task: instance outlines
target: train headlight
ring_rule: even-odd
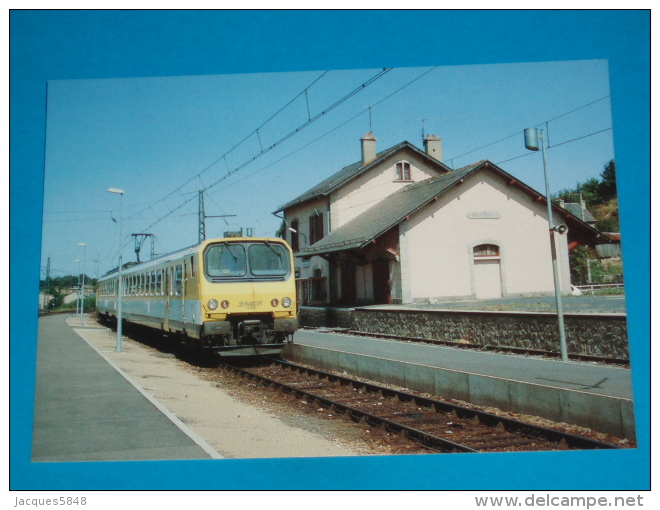
[[[227,309],[229,306],[229,302],[227,300],[223,300],[221,303],[221,306],[223,309]]]
[[[212,310],[216,310],[218,306],[218,301],[214,299],[212,299],[208,301],[207,305],[208,309]]]
[[[282,300],[282,307],[283,305],[286,309],[287,308],[291,307],[292,303],[291,299],[288,297],[284,297]]]
[[[271,306],[273,307],[277,307],[279,303],[280,302],[276,299],[272,299],[271,302]]]

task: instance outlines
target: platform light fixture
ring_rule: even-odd
[[[553,269],[554,285],[558,323],[561,357],[563,362],[567,362],[568,358],[563,313],[563,309],[558,265],[556,241],[555,234],[565,234],[567,230],[566,225],[553,225],[552,206],[546,156],[544,132],[541,128],[539,136],[537,128],[528,128],[524,130],[525,148],[532,151],[539,151],[539,139],[543,157],[543,163],[546,193],[546,198],[550,240]]]
[[[123,277],[122,271],[123,261],[123,235],[122,231],[123,223],[123,204],[124,190],[115,188],[109,188],[107,192],[120,195],[120,210],[119,233],[119,256],[118,277],[117,300],[117,329],[116,352],[122,352],[122,326],[123,316],[122,318],[123,285],[122,281]]]
[[[78,243],[78,245],[83,247],[82,272],[82,281],[80,289],[80,299],[81,303],[80,310],[80,326],[83,326],[84,303],[85,295],[85,272],[86,250],[86,243]]]
[[[81,269],[80,265],[81,259],[74,259],[74,260],[78,265],[78,270],[77,285],[78,285],[76,301],[76,315],[80,314],[79,313],[80,299],[80,279]]]

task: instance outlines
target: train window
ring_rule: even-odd
[[[156,294],[159,295],[163,295],[162,288],[162,271],[163,270],[159,269],[156,272]]]
[[[205,262],[207,274],[212,277],[234,277],[246,275],[246,258],[244,246],[236,243],[223,243],[221,244],[213,245],[209,247],[205,254]]]
[[[191,272],[191,276],[194,277],[196,276],[196,273],[194,261],[194,256],[191,256],[190,260]]]
[[[253,244],[249,246],[249,260],[250,272],[255,276],[282,276],[287,274],[289,269],[289,260],[288,253],[281,244],[269,243]]]
[[[173,293],[178,296],[182,294],[183,280],[183,269],[182,265],[177,265],[174,270],[173,285]]]

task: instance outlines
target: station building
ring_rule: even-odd
[[[342,169],[301,195],[281,206],[275,213],[283,213],[286,236],[294,251],[300,303],[304,305],[354,305],[432,302],[449,299],[474,299],[553,294],[554,288],[546,197],[485,159],[454,171],[442,162],[442,141],[435,135],[426,136],[423,150],[406,141],[380,152],[376,148],[377,140],[371,132],[361,138],[361,160]],[[553,225],[566,224],[569,230],[565,235],[556,234],[562,293],[571,292],[568,250],[582,244],[593,245],[609,242],[606,237],[566,209],[553,205]]]

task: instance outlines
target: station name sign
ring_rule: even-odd
[[[470,211],[466,213],[467,218],[472,219],[501,219],[501,213],[496,211]]]

